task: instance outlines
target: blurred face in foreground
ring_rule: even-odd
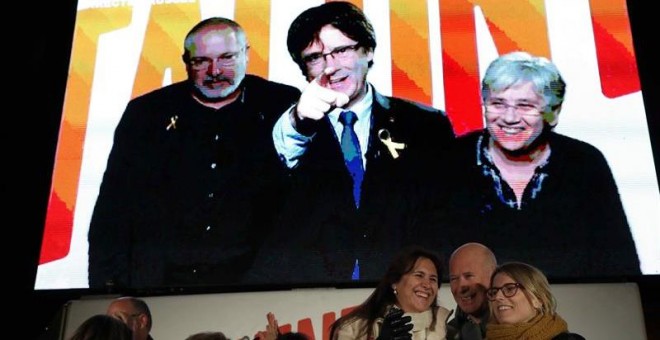
[[[130,300],[123,300],[116,300],[111,303],[108,308],[106,314],[122,321],[133,331],[134,339],[146,339],[149,332],[147,326],[148,320],[146,315],[137,311]]]
[[[467,314],[475,316],[480,314],[488,308],[488,301],[486,295],[486,291],[489,287],[490,283],[490,277],[494,268],[494,263],[487,255],[485,251],[475,246],[468,246],[458,250],[451,258],[449,264],[449,281],[452,294],[459,308]]]

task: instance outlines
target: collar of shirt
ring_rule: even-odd
[[[477,167],[481,169],[482,175],[490,179],[495,193],[500,202],[512,209],[522,210],[526,208],[538,195],[541,191],[544,180],[548,177],[547,166],[551,157],[550,156],[540,165],[535,169],[535,173],[527,185],[523,194],[520,206],[518,205],[516,196],[512,189],[502,177],[499,170],[495,165],[488,150],[489,135],[484,132],[479,137],[476,144],[476,161]]]
[[[335,131],[338,140],[340,140],[344,125],[339,122],[339,116],[342,111],[349,110],[355,112],[358,118],[354,126],[354,128],[359,140],[363,163],[366,170],[365,157],[369,138],[371,117],[371,111],[373,100],[372,86],[368,83],[367,88],[367,92],[361,100],[348,107],[342,108],[336,108],[329,113],[328,112],[328,117]]]

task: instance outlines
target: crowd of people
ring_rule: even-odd
[[[368,79],[377,46],[375,29],[360,8],[346,1],[332,1],[303,11],[288,28],[287,50],[309,84],[302,90],[246,73],[250,46],[247,35],[236,21],[215,16],[196,24],[185,37],[182,59],[189,78],[130,100],[118,125],[89,228],[89,286],[93,289],[260,283],[265,279],[279,284],[360,281],[380,281],[369,298],[331,325],[331,339],[580,339],[559,315],[544,272],[556,277],[640,274],[639,260],[613,175],[601,151],[589,144],[555,132],[567,87],[557,67],[549,59],[520,51],[503,54],[489,64],[480,86],[485,128],[457,137],[446,114],[438,108],[382,94]],[[106,314],[123,322],[136,340],[150,339],[151,313],[142,299],[127,297],[113,301]],[[71,340],[86,339],[96,332],[127,333],[108,317],[95,316],[83,324]],[[260,340],[305,339],[304,333],[280,333],[275,316],[269,313],[267,328],[254,334]],[[455,313],[438,304],[438,289],[446,274],[457,306]],[[222,332],[192,333],[188,339],[227,339]],[[486,244],[496,249],[501,265]],[[449,257],[447,273],[442,261]]]
[[[220,16],[203,19],[184,38],[182,59],[189,78],[131,99],[116,129],[113,143],[89,227],[89,287],[93,289],[116,288],[150,288],[276,282],[280,284],[365,281],[376,281],[387,266],[387,257],[408,244],[418,244],[445,251],[471,241],[497,246],[500,258],[533,262],[554,278],[640,275],[640,261],[613,175],[603,154],[593,145],[556,133],[567,87],[556,65],[546,58],[519,51],[503,54],[490,63],[480,84],[485,128],[457,137],[444,111],[430,106],[382,94],[368,79],[377,46],[375,29],[360,8],[349,2],[334,1],[304,10],[290,25],[287,38],[288,52],[309,83],[303,90],[246,73],[250,46],[247,35],[237,22]],[[602,256],[600,249],[610,249],[609,256]]]
[[[508,339],[553,340],[585,340],[581,335],[570,332],[567,323],[557,312],[557,304],[546,276],[534,266],[521,262],[508,262],[498,265],[494,253],[485,245],[478,243],[467,243],[455,250],[449,261],[450,288],[456,304],[456,312],[439,305],[438,297],[444,265],[441,256],[436,252],[420,246],[406,246],[391,261],[388,268],[376,287],[366,300],[332,323],[329,334],[332,340],[375,339],[379,340]],[[80,326],[69,340],[104,339],[114,339],[151,340],[152,315],[144,299],[132,297],[120,297],[111,302],[105,315],[93,315]],[[281,332],[274,313],[268,313],[266,328],[256,332],[252,340],[308,340],[312,335],[295,332]],[[202,331],[191,335],[184,340],[224,340],[229,339],[221,331]],[[240,339],[252,339],[246,336]]]

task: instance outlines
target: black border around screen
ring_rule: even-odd
[[[16,203],[29,202],[24,220],[27,225],[20,230],[25,232],[25,244],[29,245],[30,253],[21,267],[26,275],[25,285],[31,289],[34,285],[48,198],[50,192],[51,180],[64,98],[77,5],[74,0],[66,0],[53,10],[38,9],[35,19],[36,28],[43,30],[42,34],[32,35],[29,42],[31,67],[26,88],[37,88],[28,93],[28,100],[38,98],[39,106],[34,109],[39,118],[37,123],[31,125],[25,139],[32,139],[30,135],[37,136],[27,151],[30,159],[23,174],[29,176],[25,181],[28,187],[22,186],[16,195],[11,196]],[[660,102],[658,95],[657,63],[653,59],[658,54],[652,51],[654,35],[653,23],[656,15],[647,3],[637,1],[628,1],[628,8],[642,87],[657,176],[660,168],[659,122]],[[261,285],[257,287],[209,287],[189,289],[165,287],[161,290],[146,292],[136,292],[143,294],[160,294],[204,292],[292,288],[275,285]],[[626,279],[634,280],[636,278],[602,278],[595,281],[606,281]],[[27,118],[28,114],[23,114],[21,127],[31,123]],[[74,292],[101,293],[107,292],[95,292],[85,289],[70,289]],[[362,286],[372,284],[368,282],[356,284]],[[583,282],[579,277],[571,282]]]
[[[27,14],[8,36],[10,59],[6,67],[11,70],[17,58],[24,58],[23,52],[27,49],[31,67],[26,75],[20,76],[18,92],[26,95],[27,103],[35,102],[28,112],[16,113],[8,111],[9,121],[13,127],[20,127],[18,150],[23,156],[12,159],[17,173],[9,179],[17,178],[16,184],[10,185],[9,199],[12,203],[7,215],[7,222],[11,213],[18,212],[17,234],[11,231],[9,241],[18,245],[18,296],[25,298],[27,314],[20,312],[11,315],[29,315],[31,326],[27,327],[27,338],[35,338],[49,334],[56,334],[60,313],[67,301],[95,293],[85,289],[34,291],[34,285],[49,194],[67,76],[70,52],[77,5],[75,0],[62,0],[55,5],[41,6],[37,3],[27,3],[17,13]],[[651,1],[628,0],[628,7],[651,139],[656,170],[660,169],[660,97],[658,71],[658,54],[656,50],[658,12]],[[624,278],[639,285],[649,339],[660,335],[657,319],[660,312],[660,274]],[[7,275],[12,281],[15,277],[13,272]],[[584,281],[576,280],[571,283],[581,283]],[[13,235],[19,235],[15,242]],[[9,228],[14,223],[6,223]],[[9,262],[14,262],[11,256]]]

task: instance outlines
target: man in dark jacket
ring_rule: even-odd
[[[449,281],[452,294],[457,304],[457,310],[454,318],[447,324],[447,339],[480,340],[486,337],[485,331],[489,316],[489,307],[486,292],[490,285],[490,278],[497,265],[496,258],[492,251],[483,244],[470,242],[460,246],[453,252],[449,260]]]
[[[143,299],[129,296],[115,298],[108,307],[106,314],[122,321],[133,331],[133,340],[154,340],[150,334],[152,327],[152,315],[149,307]]]
[[[183,59],[189,79],[154,91],[130,101],[115,132],[114,142],[91,221],[89,233],[89,283],[91,288],[114,286],[134,288],[150,288],[198,285],[218,285],[238,281],[253,259],[260,235],[276,213],[285,169],[278,160],[271,138],[272,128],[278,116],[299,98],[300,91],[293,87],[268,81],[246,73],[249,45],[243,29],[234,21],[223,18],[209,18],[194,26],[185,38]]]
[[[274,278],[280,283],[375,281],[382,276],[392,255],[407,243],[414,243],[415,222],[425,197],[426,178],[439,175],[443,154],[454,137],[449,121],[441,110],[397,98],[383,96],[366,79],[372,65],[376,43],[374,28],[360,9],[349,2],[327,2],[306,10],[295,19],[289,28],[287,42],[289,53],[309,82],[296,106],[285,112],[275,125],[273,137],[279,155],[290,171],[292,187],[281,217],[281,225],[271,237],[257,261],[254,272],[255,279]]]

